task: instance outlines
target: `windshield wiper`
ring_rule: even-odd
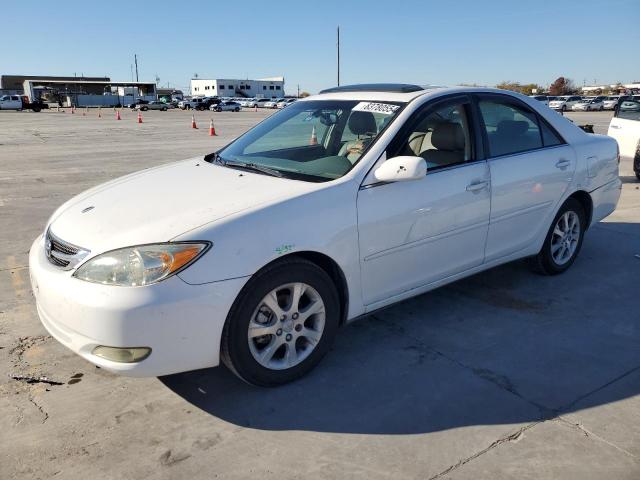
[[[223,159],[218,155],[216,158],[216,161],[225,166],[233,168],[239,168],[254,171],[272,176],[278,177],[282,177],[284,176],[282,172],[278,170],[265,166],[253,163],[244,162],[227,160]]]

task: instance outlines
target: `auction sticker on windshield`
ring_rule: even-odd
[[[362,111],[378,113],[388,115],[395,113],[400,107],[399,105],[387,104],[383,103],[365,102],[359,102],[351,111]]]

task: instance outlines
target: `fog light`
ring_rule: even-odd
[[[92,354],[110,361],[122,363],[133,363],[141,361],[148,357],[151,352],[151,348],[145,347],[122,348],[103,346],[98,346],[93,349]]]

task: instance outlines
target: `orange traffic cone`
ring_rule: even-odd
[[[98,118],[102,118],[101,115],[101,107],[98,107]]]
[[[138,111],[137,119],[137,123],[139,124],[143,123],[143,120],[142,115],[140,111]]]
[[[83,111],[82,115],[85,116],[86,116],[86,114],[88,111],[88,107],[85,107],[85,111]]]
[[[313,126],[313,127],[309,143],[309,145],[317,145],[318,143],[316,131],[315,126]]]
[[[254,106],[254,111],[257,112],[258,110],[257,104],[255,105]]]
[[[74,111],[74,106],[71,106],[71,114],[72,114],[76,113]]]
[[[217,136],[214,125],[213,120],[214,119],[211,119],[209,129],[209,136]]]
[[[59,106],[56,106],[56,112],[59,112],[60,111]]]
[[[116,120],[121,120],[121,118],[120,111],[118,110],[116,110]]]
[[[191,128],[193,129],[197,129],[198,128],[196,124],[195,116],[193,115],[192,116]]]

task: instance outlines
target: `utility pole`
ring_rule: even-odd
[[[301,85],[297,84],[297,98],[300,98],[300,86]]]
[[[139,82],[138,71],[138,65],[137,58],[137,54],[134,54],[135,69],[136,75],[136,82]]]
[[[340,86],[340,28],[338,24],[337,29],[337,86]]]

